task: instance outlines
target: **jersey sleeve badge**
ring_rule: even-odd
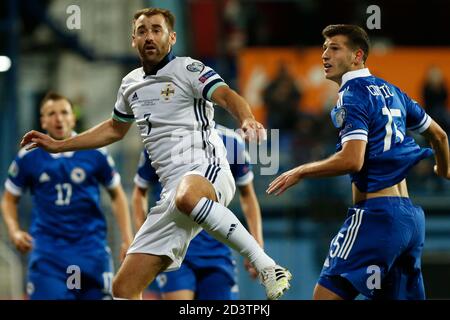
[[[343,107],[336,107],[332,110],[331,114],[331,118],[333,123],[336,128],[341,128],[343,125],[345,121],[347,113],[346,109]]]
[[[217,74],[214,70],[211,70],[202,75],[199,79],[200,82],[205,83],[206,80],[211,77]]]
[[[202,72],[205,67],[205,65],[200,62],[195,61],[190,64],[186,66],[186,69],[191,72]]]
[[[19,168],[15,160],[14,160],[9,167],[8,172],[9,175],[13,178],[17,177],[19,173]]]

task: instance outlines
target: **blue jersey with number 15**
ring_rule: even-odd
[[[344,143],[350,140],[362,140],[367,141],[364,165],[361,171],[351,174],[351,179],[360,191],[367,192],[374,192],[395,185],[405,178],[410,168],[423,159],[434,154],[430,148],[421,148],[411,137],[407,136],[407,129],[421,133],[431,125],[431,119],[418,104],[398,88],[382,79],[372,76],[367,69],[361,69],[344,74],[337,104],[332,110],[331,115],[334,125],[340,129],[339,136],[340,140],[337,146],[338,152]]]

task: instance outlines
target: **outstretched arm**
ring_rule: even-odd
[[[25,134],[21,142],[21,147],[27,146],[27,150],[40,147],[49,152],[54,153],[79,150],[84,149],[93,149],[102,147],[110,144],[122,139],[128,131],[131,125],[130,123],[117,121],[111,118],[84,132],[76,136],[63,140],[56,140],[45,134],[34,130]]]
[[[437,175],[445,178],[450,180],[450,170],[449,149],[448,138],[446,133],[433,119],[428,129],[421,134],[428,140],[432,147],[435,152],[435,162],[436,160],[435,172]]]
[[[22,253],[26,253],[32,249],[32,238],[30,234],[25,231],[21,230],[19,225],[18,218],[18,203],[21,197],[16,196],[9,192],[10,191],[5,190],[2,198],[1,205],[3,216],[10,238],[16,249]]]
[[[364,156],[367,142],[360,140],[351,140],[344,143],[342,148],[343,149],[326,159],[301,165],[293,169],[282,174],[269,184],[267,191],[268,194],[276,193],[274,195],[279,195],[292,186],[298,183],[301,179],[309,177],[328,177],[337,176],[360,171],[364,163]]]
[[[220,86],[214,90],[211,96],[212,101],[213,101],[230,112],[239,122],[241,128],[247,138],[251,141],[260,141],[266,139],[266,133],[263,125],[256,121],[252,113],[249,105],[245,99],[227,86]]]
[[[119,185],[107,190],[110,196],[112,201],[112,209],[120,231],[122,239],[120,254],[120,259],[122,262],[125,257],[127,251],[133,239],[133,235],[131,227],[130,215],[129,210],[128,203],[126,198],[125,193],[120,183]]]
[[[262,223],[260,207],[254,190],[253,181],[243,186],[239,186],[240,198],[240,204],[247,222],[247,226],[251,234],[262,248],[264,246],[263,242]],[[255,279],[257,276],[257,272],[251,264],[248,259],[245,259],[245,266],[251,277]]]

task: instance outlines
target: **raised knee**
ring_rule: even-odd
[[[192,211],[196,205],[195,196],[188,192],[187,191],[179,190],[176,195],[175,200],[176,207],[182,212],[189,215]]]

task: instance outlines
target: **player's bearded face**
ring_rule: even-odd
[[[45,103],[41,109],[41,125],[43,129],[47,131],[50,136],[55,139],[60,140],[70,137],[73,129],[75,125],[75,117],[72,110],[71,106],[67,100],[50,100]]]
[[[322,59],[324,68],[325,76],[328,79],[340,83],[343,74],[351,70],[352,70],[352,66],[353,52],[346,44],[346,37],[342,35],[338,35],[326,39],[323,46],[323,50]]]
[[[155,65],[163,59],[165,55],[169,52],[171,47],[175,42],[175,32],[169,30],[165,20],[163,16],[158,14],[149,17],[142,15],[135,21],[135,32],[134,32],[132,45],[138,50],[140,56],[144,63],[146,62]]]

